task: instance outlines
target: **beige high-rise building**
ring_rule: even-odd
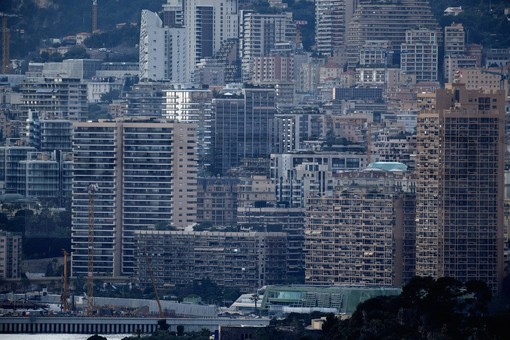
[[[444,277],[453,277],[462,281],[475,279],[485,281],[495,293],[503,277],[503,211],[505,99],[503,91],[467,90],[464,84],[448,84],[446,89],[437,90],[433,101],[419,113],[417,126],[416,193],[416,274],[421,276]]]
[[[182,229],[196,223],[197,195],[196,125],[192,123],[172,123],[161,120],[131,120],[75,123],[73,141],[72,220],[72,275],[85,275],[88,271],[88,232],[90,216],[94,221],[93,250],[94,272],[100,275],[109,276],[132,275],[135,267],[134,231],[139,230],[165,228],[170,225]],[[93,193],[94,204],[91,208],[88,190],[90,184],[97,184],[97,190]],[[92,217],[88,212],[92,207]]]
[[[0,279],[15,278],[20,278],[21,272],[22,248],[22,233],[17,233],[4,231],[0,231]]]
[[[305,234],[305,280],[306,284],[325,285],[346,285],[399,286],[414,276],[414,193],[404,191],[402,184],[408,181],[404,165],[400,163],[372,163],[372,170],[338,173],[336,190],[330,195],[315,195],[310,197],[306,211]]]

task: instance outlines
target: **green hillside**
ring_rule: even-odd
[[[431,6],[434,13],[439,22],[442,27],[449,25],[454,22],[461,23],[465,26],[468,43],[478,43],[487,48],[506,48],[510,47],[510,22],[505,16],[504,12],[505,8],[510,8],[510,0],[431,0]],[[460,7],[465,11],[457,16],[444,16],[443,11],[448,7]]]

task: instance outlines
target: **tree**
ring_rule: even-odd
[[[494,329],[489,330],[487,320],[485,316],[491,296],[490,291],[486,284],[480,281],[470,281],[464,284],[453,278],[441,278],[437,279],[416,277],[405,286],[399,296],[383,296],[370,299],[358,305],[351,318],[344,321],[336,321],[330,316],[325,323],[323,329],[324,339],[378,338],[404,338],[465,339],[470,338],[474,339],[493,338]]]
[[[110,91],[101,95],[101,102],[112,103],[114,99],[115,100],[120,98],[120,91],[118,90],[110,90]]]
[[[81,46],[72,46],[64,56],[64,59],[90,59],[90,55],[88,55],[85,48]]]
[[[184,326],[182,325],[177,325],[176,330],[177,330],[177,334],[178,336],[182,336],[184,333]]]

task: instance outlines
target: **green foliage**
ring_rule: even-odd
[[[432,10],[442,27],[449,25],[454,22],[463,24],[465,28],[468,41],[468,43],[477,43],[489,48],[503,48],[510,47],[510,21],[507,20],[504,14],[505,7],[510,7],[508,1],[502,0],[481,1],[477,0],[437,0],[430,1]],[[444,16],[443,13],[447,7],[457,7],[462,6],[463,12],[457,16]]]
[[[127,26],[122,28],[98,33],[94,34],[85,40],[84,44],[90,48],[111,48],[116,47],[120,45],[130,46],[132,47],[139,43],[139,27]]]
[[[88,109],[88,113],[87,120],[97,121],[99,119],[107,119],[111,118],[109,113],[107,112],[106,105],[102,104],[89,104]]]
[[[16,13],[20,17],[10,18],[11,36],[11,58],[23,58],[38,47],[42,39],[53,38],[61,38],[67,35],[71,35],[81,32],[90,32],[92,24],[92,1],[71,1],[67,0],[33,1],[5,0],[0,2],[5,8],[5,12]],[[147,9],[153,11],[159,11],[166,0],[132,0],[128,1],[112,0],[100,0],[98,4],[98,28],[102,31],[113,30],[118,23],[134,23],[139,24],[141,9]],[[131,40],[136,37],[124,37]],[[44,5],[38,7],[39,3]]]
[[[113,102],[113,100],[119,99],[120,95],[120,90],[112,90],[110,91],[101,95],[101,100],[102,102],[111,103]]]
[[[288,3],[288,9],[292,11],[294,20],[306,21],[308,25],[301,27],[301,36],[304,49],[310,51],[315,42],[315,6],[314,1],[300,0],[284,0],[283,2]]]
[[[78,45],[70,48],[67,53],[66,52],[63,59],[90,59],[90,57],[83,46],[78,46]]]
[[[471,281],[464,284],[452,278],[443,278],[437,279],[416,277],[404,287],[402,293],[398,296],[372,298],[360,304],[350,319],[342,321],[328,315],[323,327],[324,339],[462,339],[482,339],[493,338],[495,329],[488,328],[487,308],[492,295],[486,284],[480,281]]]

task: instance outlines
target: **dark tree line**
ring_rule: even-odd
[[[491,299],[491,292],[485,283],[480,281],[470,281],[464,284],[453,278],[443,278],[437,279],[416,277],[405,287],[399,296],[389,297],[377,297],[366,301],[360,304],[350,319],[340,320],[329,314],[323,326],[323,339],[333,340],[338,339],[504,339],[504,325],[500,321],[508,318],[508,314],[489,315],[488,310]]]

